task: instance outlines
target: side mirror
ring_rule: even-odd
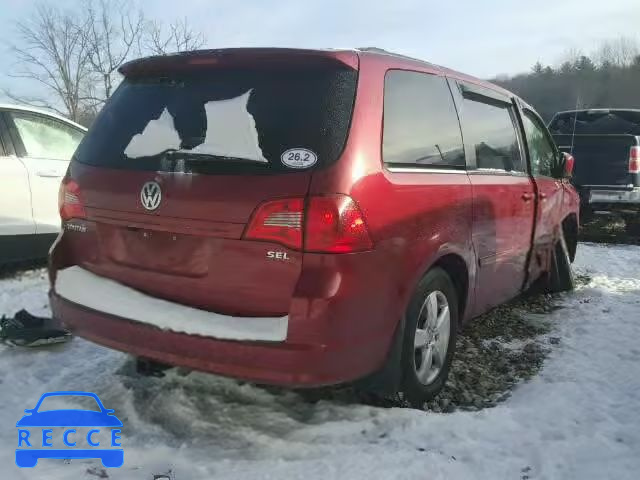
[[[575,163],[575,158],[571,154],[564,152],[562,154],[564,158],[564,165],[563,178],[571,178],[573,174]]]

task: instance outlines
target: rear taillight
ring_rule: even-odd
[[[640,146],[631,147],[629,162],[629,173],[635,174],[640,173]]]
[[[291,198],[271,201],[264,203],[256,210],[244,236],[247,239],[271,241],[296,249],[301,249],[302,245],[302,222],[304,206],[304,202],[302,198]]]
[[[367,250],[372,248],[372,243],[362,212],[351,198],[345,195],[333,195],[327,196],[311,197],[305,219],[305,251],[336,253],[346,253]]]
[[[79,185],[73,180],[65,177],[62,182],[59,189],[59,196],[58,200],[59,210],[62,221],[66,221],[75,218],[86,218],[86,213],[81,198]]]
[[[305,211],[304,198],[294,198],[269,201],[260,205],[254,213],[244,236],[247,239],[275,242],[300,251],[303,247],[303,230],[304,232],[304,251],[326,253],[345,253],[370,250],[373,246],[362,212],[349,196],[335,195],[310,197]]]

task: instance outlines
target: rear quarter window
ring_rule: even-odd
[[[385,75],[384,97],[383,158],[386,165],[392,167],[444,168],[453,169],[465,169],[465,158],[460,127],[452,96],[445,77],[410,71],[391,70]]]

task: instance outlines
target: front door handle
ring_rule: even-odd
[[[531,193],[523,193],[521,197],[525,202],[527,202],[533,199],[534,195]]]
[[[53,178],[62,178],[63,175],[58,172],[54,170],[43,170],[35,172],[37,173],[35,174],[40,177]]]
[[[540,199],[543,200],[543,201],[547,199],[548,195],[545,193],[540,193]]]

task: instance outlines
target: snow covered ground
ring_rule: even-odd
[[[132,364],[127,356],[77,339],[64,346],[32,350],[0,346],[0,478],[31,479],[95,479],[101,472],[100,461],[41,460],[35,469],[18,469],[13,462],[17,438],[15,424],[26,408],[31,408],[43,392],[55,390],[84,390],[96,392],[108,408],[113,408],[123,423],[124,467],[105,471],[111,479],[143,480],[171,469],[176,480],[203,479],[313,479],[317,478],[382,479],[597,479],[634,480],[640,478],[640,247],[609,246],[582,244],[575,267],[579,273],[591,276],[586,286],[558,300],[563,307],[549,315],[555,325],[553,334],[561,338],[536,378],[517,387],[510,399],[495,408],[481,411],[440,414],[395,408],[387,409],[330,402],[304,403],[295,393],[274,393],[207,374],[170,372],[165,378],[139,378],[131,374]],[[24,307],[37,314],[47,313],[46,282],[43,270],[0,281],[0,314],[11,314]]]

